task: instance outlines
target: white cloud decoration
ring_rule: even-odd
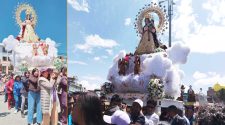
[[[119,52],[119,54],[115,56],[113,60],[113,64],[109,70],[107,78],[110,82],[111,81],[115,88],[116,93],[117,92],[125,92],[132,91],[147,92],[147,86],[152,75],[156,75],[159,78],[164,81],[163,83],[165,87],[164,88],[164,93],[169,96],[177,98],[180,94],[180,90],[181,80],[184,76],[184,72],[183,71],[179,69],[179,64],[185,64],[187,60],[186,60],[190,50],[186,46],[177,44],[176,44],[167,52],[163,52],[148,54],[140,55],[141,66],[141,71],[138,76],[133,73],[134,69],[134,60],[135,56],[131,56],[130,59],[129,63],[129,67],[126,72],[126,75],[124,76],[118,74],[119,69],[118,66],[118,60],[121,58],[125,57],[126,53],[124,50]],[[179,51],[179,54],[173,52],[175,51]],[[170,55],[170,57],[167,56]]]
[[[13,35],[9,35],[8,37],[3,40],[3,43],[7,51],[11,51],[12,50],[15,55],[15,63],[16,67],[20,65],[21,63],[25,61],[28,65],[28,67],[48,67],[53,66],[53,60],[56,56],[57,58],[57,50],[55,41],[51,40],[50,38],[46,38],[46,40],[41,40],[46,42],[42,42],[49,45],[48,53],[46,56],[40,55],[34,56],[33,53],[33,48],[31,43],[20,42],[13,37]],[[41,53],[43,53],[41,47],[39,47],[37,51]],[[14,60],[14,56],[12,55],[11,54],[10,58],[13,62]],[[34,43],[38,45],[40,44],[36,43]]]

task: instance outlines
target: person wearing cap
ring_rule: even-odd
[[[145,125],[145,118],[142,112],[143,105],[143,101],[140,99],[136,99],[132,104],[130,117],[131,121],[130,125]]]
[[[171,119],[171,122],[170,120],[171,125],[187,125],[187,124],[186,120],[178,115],[178,108],[174,105],[172,105],[168,107],[168,115]]]
[[[119,125],[129,125],[131,121],[128,114],[126,112],[119,110],[115,111],[111,116],[107,115],[105,115],[103,116],[103,120],[108,124]]]
[[[110,101],[110,105],[108,109],[105,111],[105,115],[112,115],[115,111],[120,110],[120,108],[122,104],[122,99],[118,96],[120,95],[116,94],[114,95],[113,95]]]
[[[147,111],[147,112],[145,116],[146,116],[146,120],[154,123],[154,125],[157,125],[159,121],[159,117],[155,112],[155,110],[157,103],[158,102],[152,99],[151,99],[147,101],[147,107],[146,105]]]
[[[37,124],[39,124],[40,125],[42,121],[42,113],[41,109],[40,94],[40,87],[38,85],[39,70],[36,68],[34,68],[31,73],[28,80],[28,114],[27,118],[28,124],[29,125],[33,124],[34,117],[33,119],[34,111],[34,107],[36,110],[36,120]]]
[[[55,94],[54,91],[54,86],[56,81],[56,77],[57,77],[55,73],[53,73],[49,74],[49,69],[47,68],[42,68],[40,71],[41,76],[39,77],[38,82],[38,86],[40,87],[41,107],[42,112],[43,116],[43,118],[42,125],[49,125],[51,120],[51,124],[53,125],[57,125],[58,121],[58,114],[60,111],[60,105],[58,97],[55,90]]]

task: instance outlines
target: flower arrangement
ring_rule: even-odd
[[[57,58],[55,60],[54,58],[53,64],[56,68],[56,69],[60,71],[60,70],[63,66],[63,61],[62,63],[61,59]]]
[[[28,71],[28,64],[24,62],[19,66],[19,70],[20,72],[24,72]]]
[[[225,125],[225,110],[224,106],[219,105],[216,105],[212,106],[206,106],[200,107],[198,112],[197,115],[197,120],[199,124],[200,125]]]
[[[161,99],[163,96],[163,88],[164,86],[162,80],[159,79],[155,77],[151,78],[153,79],[150,79],[148,86],[148,89],[147,87],[149,94],[149,98],[154,99]]]

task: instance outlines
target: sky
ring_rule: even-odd
[[[9,35],[13,35],[15,37],[19,34],[20,30],[20,29],[15,20],[15,11],[17,7],[18,4],[21,4],[26,3],[32,5],[35,10],[38,17],[38,21],[36,27],[35,26],[35,31],[40,38],[43,39],[50,38],[56,42],[58,46],[58,54],[62,55],[60,54],[66,55],[66,44],[67,36],[66,32],[67,28],[67,6],[66,1],[62,0],[54,1],[56,0],[42,0],[42,1],[20,0],[19,2],[15,0],[2,0],[0,6],[0,41],[1,43],[5,37],[6,39]],[[23,14],[22,16],[21,15],[23,21],[24,19]]]
[[[135,18],[139,10],[140,9],[151,2],[151,0],[122,0],[118,1],[110,0],[68,0],[68,65],[69,76],[78,76],[80,82],[88,89],[92,89],[97,87],[106,81],[108,71],[113,62],[113,57],[118,54],[121,50],[125,50],[127,52],[134,52],[137,45],[140,39],[136,36],[136,32],[134,28],[134,24]],[[185,75],[181,82],[187,87],[191,84],[197,93],[201,87],[205,94],[209,87],[218,82],[224,84],[225,84],[225,36],[224,38],[225,30],[225,0],[174,0],[175,3],[172,20],[172,45],[175,43],[180,42],[188,46],[191,51],[188,57],[187,63],[179,67],[184,71]],[[162,39],[164,44],[168,45],[168,31],[166,31],[164,35],[158,37]],[[158,2],[158,0],[153,0],[153,2]],[[167,6],[165,1],[165,6]]]

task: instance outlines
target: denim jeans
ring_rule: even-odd
[[[18,95],[14,94],[15,104],[15,109],[18,110],[20,108],[21,104],[21,95]]]
[[[37,117],[36,119],[37,123],[41,123],[42,121],[42,114],[41,107],[40,96],[40,92],[35,92],[29,91],[28,94],[28,115],[27,119],[28,117],[28,122],[29,124],[33,124],[34,107],[35,105],[36,107],[36,117]]]

